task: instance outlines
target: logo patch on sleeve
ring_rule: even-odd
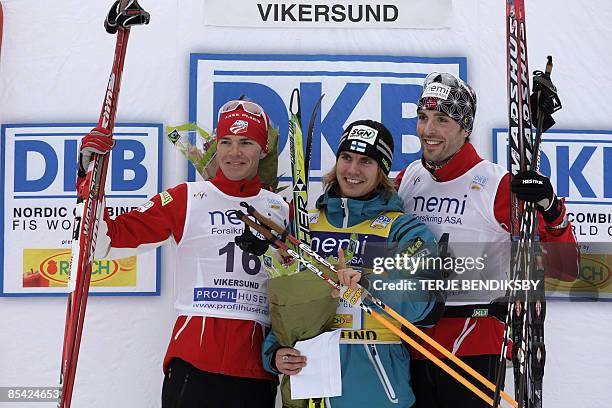
[[[386,228],[385,227],[393,220],[385,215],[381,215],[371,223],[370,227],[380,229]]]
[[[408,245],[402,253],[409,257],[415,255],[424,244],[424,240],[419,237],[417,237],[413,242]]]
[[[162,206],[164,206],[168,204],[173,201],[173,197],[166,191],[164,191],[160,193],[161,203]]]
[[[147,202],[140,206],[136,209],[139,212],[144,212],[153,206],[155,204],[151,201],[147,201]]]

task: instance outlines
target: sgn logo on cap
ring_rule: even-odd
[[[355,125],[350,131],[347,137],[349,139],[358,139],[363,141],[371,145],[373,145],[375,141],[378,134],[377,130],[365,125]]]

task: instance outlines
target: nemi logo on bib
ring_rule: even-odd
[[[377,130],[367,126],[363,125],[357,125],[352,128],[348,136],[348,139],[358,139],[364,141],[369,144],[373,145],[376,139],[378,132]]]
[[[424,98],[431,97],[440,99],[445,100],[447,99],[451,89],[451,87],[440,83],[432,83],[427,86],[421,97]]]

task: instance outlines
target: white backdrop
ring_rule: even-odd
[[[491,130],[506,124],[504,3],[500,0],[453,0],[452,28],[439,30],[319,29],[261,29],[204,27],[203,0],[141,0],[153,18],[149,26],[132,29],[124,74],[117,121],[175,124],[188,121],[189,53],[342,54],[450,57],[468,56],[468,80],[478,93],[479,100],[473,142],[484,157],[492,158]],[[4,0],[4,40],[0,60],[0,123],[55,122],[89,122],[97,120],[112,60],[114,38],[106,34],[101,24],[111,1],[39,0]],[[174,321],[171,250],[163,248],[161,297],[90,297],[81,351],[74,398],[74,407],[158,407],[162,380],[161,363]],[[543,68],[546,54],[555,55],[554,77],[565,108],[556,115],[558,129],[612,129],[612,113],[607,96],[612,90],[612,55],[609,48],[612,43],[612,3],[608,0],[526,0],[530,68]],[[544,394],[545,407],[607,407],[612,396],[612,383],[608,374],[612,359],[608,346],[612,330],[612,303],[549,303],[546,327],[547,358]],[[55,386],[58,380],[66,302],[64,298],[0,298],[0,386]],[[164,143],[164,189],[185,179],[185,166],[168,142]]]

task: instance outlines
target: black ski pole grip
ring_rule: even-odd
[[[548,55],[550,56],[547,56],[547,62],[545,70],[545,76],[549,78],[553,67],[553,63],[552,56]]]
[[[150,14],[139,5],[137,0],[116,0],[111,7],[104,22],[105,29],[110,34],[115,34],[119,27],[127,29],[134,25],[142,25],[150,23]]]
[[[234,213],[238,216],[239,219],[245,223],[245,224],[261,234],[264,238],[276,246],[279,246],[275,243],[279,240],[272,232],[268,226],[260,224],[255,221],[251,219],[243,212],[237,209]]]
[[[283,252],[287,255],[288,246],[274,236],[272,232],[265,227],[252,220],[245,214],[240,211],[241,215],[240,219],[244,222],[247,227],[253,228],[256,232],[260,233],[263,237],[275,247]]]
[[[242,222],[243,221],[248,227],[252,228],[263,236],[266,240],[271,241],[275,241],[273,234],[268,230],[261,225],[250,219],[246,214],[239,210],[236,210],[236,214]]]
[[[231,215],[232,215],[240,219],[241,220],[243,220],[242,216],[243,217],[247,216],[240,210],[230,210],[232,211],[228,211],[228,216]]]
[[[251,206],[246,202],[244,202],[244,201],[240,203],[240,206],[244,207],[247,211],[250,215],[251,214],[251,210],[249,210],[253,207]]]

